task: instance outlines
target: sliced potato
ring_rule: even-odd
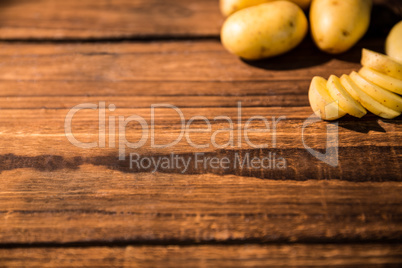
[[[393,110],[398,112],[402,112],[402,98],[396,94],[382,88],[372,83],[364,78],[356,72],[351,72],[350,77],[357,86],[373,98],[385,106]]]
[[[362,67],[359,71],[359,73],[362,77],[378,86],[398,94],[402,94],[402,80],[397,79],[381,73],[371,69],[367,67]]]
[[[400,115],[401,113],[393,110],[383,105],[358,87],[352,80],[348,75],[342,75],[340,80],[345,89],[349,92],[351,96],[359,102],[368,110],[374,114],[383,118],[388,119],[392,119]]]
[[[383,54],[366,49],[363,49],[362,52],[361,64],[366,67],[370,68],[377,71],[395,78],[398,79],[402,80],[402,64],[399,63],[388,56]]]
[[[321,77],[317,76],[312,79],[310,86],[308,95],[311,108],[317,116],[324,120],[335,120],[340,118],[347,113],[341,109],[338,104],[330,95],[326,87],[327,80]]]
[[[338,104],[340,108],[349,114],[356,117],[360,118],[364,116],[367,112],[361,105],[361,104],[354,99],[345,89],[342,85],[339,79],[339,78],[334,75],[331,75],[328,80],[327,83],[327,88],[331,97],[336,101],[338,101]]]

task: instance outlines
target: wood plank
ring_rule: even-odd
[[[98,104],[107,100],[108,103],[113,104],[122,109],[139,108],[149,108],[155,104],[168,104],[183,108],[210,107],[236,107],[239,101],[246,107],[287,107],[310,106],[306,94],[280,94],[282,95],[254,96],[225,96],[224,98],[217,96],[116,96],[98,96],[94,97],[80,96],[73,96],[75,97],[65,96],[61,97],[57,96],[42,96],[38,97],[34,96],[28,97],[23,96],[13,97],[8,97],[0,98],[0,109],[70,109],[75,106],[82,103],[93,103]]]
[[[27,40],[31,39],[48,40],[68,40],[115,39],[168,38],[218,37],[224,19],[219,12],[218,0],[123,0],[88,0],[84,1],[74,0],[64,1],[42,0],[6,0],[0,2],[0,39],[7,40]],[[369,35],[386,35],[392,26],[400,19],[401,11],[401,3],[393,0],[373,0],[376,6],[373,10],[372,23]]]
[[[0,12],[0,39],[62,39],[123,38],[157,36],[186,36],[190,35],[201,36],[218,35],[223,18],[218,11],[218,2],[214,0],[204,0],[200,1],[194,0],[121,0],[111,1],[105,0],[87,1],[71,0],[67,1],[37,0],[14,0],[12,1],[1,1]]]
[[[316,51],[311,41],[306,41],[300,49],[306,48],[309,52],[305,59],[299,57],[299,62],[306,62],[301,66],[289,63],[299,52],[293,52],[283,58],[251,63],[246,63],[227,53],[217,41],[195,42],[121,43],[115,44],[16,44],[0,43],[1,59],[0,72],[0,109],[37,108],[69,108],[84,102],[97,102],[104,99],[113,102],[120,108],[147,107],[153,103],[168,103],[183,107],[232,107],[237,105],[237,101],[242,101],[244,106],[269,106],[273,107],[308,106],[307,92],[311,76],[318,75],[326,77],[333,73],[339,75],[359,69],[358,60],[342,58],[335,59]],[[364,44],[378,49],[383,44],[376,39],[368,39]],[[361,47],[359,45],[353,53],[359,56]]]
[[[0,42],[0,243],[2,247],[12,246],[16,255],[30,243],[34,249],[31,258],[40,253],[41,247],[64,247],[66,243],[114,245],[136,243],[184,244],[225,242],[242,243],[313,242],[317,243],[374,242],[395,242],[401,239],[401,179],[402,139],[401,118],[394,120],[380,120],[371,114],[359,121],[348,116],[339,122],[339,166],[331,167],[310,155],[304,147],[303,141],[315,149],[325,150],[328,123],[320,121],[310,126],[302,140],[301,125],[312,114],[307,101],[307,91],[310,79],[315,75],[327,77],[331,74],[339,75],[358,69],[361,48],[366,47],[379,51],[383,50],[383,41],[369,35],[348,53],[334,57],[319,52],[308,38],[295,50],[281,57],[253,62],[244,62],[226,52],[216,38],[222,18],[217,13],[216,0],[191,2],[179,0],[173,3],[157,1],[116,1],[114,7],[107,1],[57,1],[8,1],[2,8],[0,39],[101,39],[105,42],[69,43]],[[118,161],[118,148],[83,149],[70,144],[66,138],[64,127],[65,116],[70,108],[84,102],[117,104],[117,111],[107,115],[120,116],[140,115],[150,124],[150,105],[154,103],[170,103],[182,109],[186,120],[201,114],[211,121],[213,131],[228,126],[212,120],[220,114],[233,118],[235,128],[244,125],[252,115],[287,117],[277,126],[276,147],[271,142],[273,135],[269,133],[251,133],[253,143],[269,143],[268,149],[256,149],[246,143],[221,150],[213,147],[195,149],[184,139],[173,148],[157,149],[151,147],[149,141],[138,149],[126,149],[125,154],[135,152],[147,157],[166,156],[173,152],[188,160],[198,151],[209,157],[228,157],[233,161],[237,154],[261,157],[273,152],[285,158],[288,166],[285,170],[266,169],[193,167],[184,172],[178,168],[152,171],[156,167],[130,169],[128,160]],[[73,129],[77,138],[86,142],[98,140],[98,112],[85,110],[74,116]],[[160,143],[172,141],[180,132],[180,122],[174,112],[169,110],[157,114],[155,127]],[[369,253],[376,258],[364,256],[376,265],[389,264],[399,261],[388,244],[389,251],[372,252],[358,244],[360,254]],[[142,133],[139,125],[128,125],[127,140],[137,141]],[[211,134],[195,133],[192,140],[198,144],[210,141]],[[148,41],[149,37],[173,39],[200,37],[198,41]],[[137,39],[133,42],[108,43],[108,39]],[[229,138],[227,133],[217,137],[221,145]],[[239,117],[236,107],[241,100],[244,113]],[[194,121],[193,127],[205,127],[202,120]],[[258,129],[264,126],[261,121],[252,125]],[[311,249],[300,249],[300,255],[306,254]],[[153,250],[150,245],[141,255]],[[160,252],[170,249],[160,246]],[[6,259],[15,264],[15,258]]]
[[[168,103],[182,108],[186,122],[193,116],[204,115],[212,124],[212,132],[227,126],[221,122],[215,122],[214,118],[221,115],[229,116],[234,122],[234,128],[242,127],[250,117],[258,115],[269,118],[285,116],[277,130],[277,147],[273,149],[288,159],[293,166],[287,173],[262,173],[246,172],[256,177],[271,178],[293,177],[297,180],[319,179],[327,168],[304,149],[304,140],[313,148],[325,149],[327,135],[325,122],[318,122],[308,129],[303,140],[301,129],[304,122],[312,113],[309,107],[281,107],[288,106],[308,106],[307,91],[309,80],[318,69],[325,77],[334,72],[343,73],[358,68],[359,64],[341,59],[332,59],[328,64],[337,68],[333,69],[316,65],[300,69],[285,70],[288,65],[278,62],[277,69],[269,70],[245,63],[226,53],[217,41],[199,42],[172,42],[121,44],[1,44],[4,61],[0,68],[2,94],[0,101],[2,112],[0,116],[2,141],[0,145],[3,159],[10,159],[16,163],[12,168],[26,167],[29,162],[36,168],[46,168],[40,161],[41,157],[54,159],[65,158],[68,163],[75,157],[86,158],[101,157],[100,163],[109,159],[113,164],[107,167],[127,171],[127,163],[116,162],[117,148],[99,148],[84,150],[71,145],[65,137],[64,121],[69,108],[81,103],[104,101],[118,106],[117,111],[107,114],[116,117],[121,116],[140,115],[150,124],[150,105],[154,103]],[[325,174],[327,178],[351,180],[400,180],[401,120],[378,120],[372,115],[360,120],[345,117],[339,124],[341,167]],[[81,111],[74,118],[74,135],[87,142],[98,139],[98,113],[94,111]],[[179,135],[181,128],[179,119],[175,111],[165,111],[161,114],[157,114],[155,127],[159,142],[171,142]],[[205,149],[195,149],[184,139],[174,148],[152,149],[149,142],[136,151],[145,155],[179,153],[209,152],[216,156],[223,153],[212,146]],[[129,76],[125,79],[112,79],[98,74],[104,71],[103,66],[110,66],[110,72],[115,72],[114,66],[120,66],[112,60],[116,57],[127,59],[117,70],[123,73],[133,73],[134,77]],[[241,146],[229,146],[227,154],[250,152],[259,156],[267,152],[254,149],[243,141]],[[370,166],[376,167],[375,162],[387,156],[385,169],[356,168],[355,158],[364,160]],[[270,143],[273,133],[251,133],[250,137],[255,144]],[[131,141],[138,140],[142,130],[135,125],[130,127],[126,137]],[[186,63],[199,64],[198,53],[214,61],[209,64],[183,69]],[[196,135],[192,137],[196,142],[205,143],[211,136],[207,134]],[[227,142],[229,133],[224,133],[217,138],[218,145]],[[237,101],[242,101],[243,113],[238,123]],[[316,172],[310,172],[306,160],[319,166]],[[378,46],[378,39],[367,39],[365,45]],[[143,62],[133,67],[129,64],[141,57]],[[167,61],[158,63],[158,57],[173,57]],[[151,80],[143,79],[151,70],[154,76]],[[254,124],[257,129],[265,126],[260,120]],[[229,74],[227,81],[220,81],[223,73]],[[195,122],[194,127],[205,127],[203,122]],[[360,152],[349,155],[356,148],[361,148]],[[228,174],[240,174],[235,169]],[[311,45],[307,42],[302,45],[307,48]],[[254,106],[267,106],[259,108],[246,108]],[[317,61],[322,56],[314,54]],[[74,79],[84,73],[84,78]],[[1,169],[8,169],[6,164]],[[227,61],[226,65],[218,64]]]
[[[3,245],[30,243],[114,242],[153,243],[186,243],[227,241],[250,242],[307,242],[396,241],[402,238],[401,215],[401,184],[397,182],[352,182],[336,180],[278,181],[235,175],[160,173],[128,173],[108,169],[98,165],[84,164],[76,168],[66,163],[62,170],[58,163],[48,159],[48,165],[54,165],[56,169],[40,171],[29,169],[19,169],[4,171],[0,174],[0,240]]]
[[[326,122],[320,121],[310,125],[303,131],[302,127],[305,120],[313,113],[309,107],[290,108],[249,108],[243,107],[239,118],[237,109],[229,108],[180,108],[186,125],[181,125],[181,120],[177,112],[171,109],[156,109],[154,119],[152,123],[150,108],[132,109],[117,109],[113,112],[107,111],[106,116],[112,116],[117,120],[119,116],[127,117],[136,115],[144,119],[148,126],[144,128],[150,133],[153,127],[155,131],[155,144],[169,144],[179,137],[182,131],[189,133],[187,137],[183,136],[177,145],[162,148],[152,147],[150,135],[141,148],[131,149],[126,146],[127,153],[135,152],[145,155],[160,155],[173,153],[182,154],[192,154],[198,152],[209,152],[218,155],[222,148],[226,153],[243,152],[264,153],[270,150],[280,151],[284,155],[289,157],[289,161],[294,160],[294,164],[303,169],[304,161],[298,164],[298,160],[306,158],[310,161],[316,161],[305,149],[304,143],[315,149],[326,149],[327,127],[331,125]],[[65,119],[69,110],[50,110],[11,109],[3,110],[0,116],[0,147],[3,157],[12,153],[16,158],[25,156],[32,157],[44,155],[51,155],[69,158],[77,156],[82,158],[100,156],[113,158],[118,156],[118,138],[125,134],[127,140],[134,142],[139,141],[143,134],[143,129],[139,124],[133,123],[128,125],[125,132],[118,132],[118,123],[114,124],[116,131],[113,132],[115,137],[109,134],[109,119],[105,120],[106,125],[105,130],[107,134],[105,138],[107,145],[103,148],[84,149],[71,144],[66,136]],[[396,172],[399,168],[402,126],[399,119],[391,120],[379,120],[374,116],[367,116],[356,125],[356,119],[346,118],[339,122],[338,130],[340,153],[345,158],[339,157],[345,168],[351,172],[355,169],[353,158],[360,156],[367,161],[377,161],[375,155],[381,156],[384,151],[389,151],[386,156],[390,166],[387,170],[395,174],[394,178],[400,178],[400,172]],[[86,142],[99,141],[99,111],[87,110],[81,110],[72,119],[72,132],[79,141]],[[256,132],[247,133],[250,142],[256,144],[266,144],[267,148],[262,152],[258,148],[247,142],[244,129],[248,119],[257,116],[263,116],[268,122],[270,131],[260,133]],[[230,131],[225,131],[215,137],[215,142],[223,147],[214,146],[212,142],[212,134],[217,131],[231,127],[226,120],[214,120],[219,116],[227,116],[233,123],[233,138]],[[185,129],[207,129],[207,123],[202,120],[194,121],[188,128],[187,125],[190,119],[200,115],[205,116],[211,127],[211,131],[190,133]],[[257,120],[248,127],[252,129],[267,129],[262,120]],[[376,171],[367,169],[358,176],[364,178],[369,172],[374,176]],[[189,138],[195,144],[207,144],[207,147],[198,148],[188,143]],[[356,151],[352,156],[347,155],[357,147],[361,147],[361,151]],[[115,146],[109,146],[109,140],[115,141]],[[373,158],[364,157],[365,154],[373,154]],[[4,170],[7,165],[1,165]],[[222,146],[231,141],[232,143]]]
[[[33,99],[46,96],[50,98],[55,97],[117,97],[121,96],[128,97],[143,97],[147,96],[170,97],[175,97],[196,96],[201,98],[203,96],[238,97],[255,96],[261,97],[268,96],[282,96],[286,95],[290,98],[294,95],[305,95],[306,91],[310,84],[310,80],[300,80],[293,83],[287,83],[281,80],[263,81],[157,81],[100,81],[96,80],[78,81],[57,80],[53,81],[31,80],[1,80],[0,85],[0,97],[28,97]],[[53,102],[58,99],[53,98]]]
[[[262,245],[250,244],[248,245],[211,245],[189,246],[138,246],[116,247],[62,248],[33,248],[0,249],[0,262],[6,267],[121,267],[249,267],[343,267],[398,267],[402,261],[401,252],[402,248],[400,244],[391,245],[383,244],[321,245],[307,245],[303,244],[285,245]]]
[[[331,74],[340,75],[359,69],[360,54],[363,47],[368,47],[377,50],[382,50],[383,42],[378,39],[367,39],[349,52],[336,58],[318,51],[310,40],[306,40],[300,47],[282,57],[254,62],[245,62],[227,52],[218,41],[134,43],[66,44],[28,44],[0,43],[0,80],[22,82],[63,81],[64,89],[66,83],[88,81],[113,83],[128,82],[159,82],[163,83],[182,82],[233,82],[237,81],[248,82],[265,82],[270,81],[285,82],[296,90],[300,81],[306,81],[317,75],[327,77]],[[271,94],[277,93],[274,88],[267,88]],[[134,92],[140,91],[134,87]],[[280,83],[272,85],[278,87]]]

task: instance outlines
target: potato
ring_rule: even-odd
[[[394,59],[389,56],[376,52],[367,49],[363,49],[362,52],[361,64],[365,67],[367,67],[382,73],[389,76],[397,79],[402,80],[402,64],[398,62]]]
[[[312,80],[309,89],[308,96],[311,108],[315,114],[319,117],[324,120],[335,120],[340,118],[347,114],[346,112],[340,108],[337,102],[332,98],[327,89],[327,80],[319,76],[315,76]]]
[[[220,9],[222,14],[226,17],[230,15],[239,10],[264,3],[275,1],[276,0],[220,0]],[[311,0],[289,0],[300,6],[301,8],[306,9],[309,7]]]
[[[300,7],[291,2],[285,1],[274,1],[241,10],[228,17],[223,26],[221,32],[221,40],[224,47],[230,52],[245,59],[253,60],[280,55],[294,48],[302,41],[306,34],[308,26],[307,19]]]
[[[395,25],[391,30],[386,40],[386,48],[385,46],[386,54],[389,56],[400,63],[402,63],[402,21],[401,21]]]
[[[332,54],[336,54],[344,52],[348,50],[361,39],[367,30],[370,22],[370,16],[372,4],[372,0],[313,0],[311,4],[310,13],[311,32],[315,43],[321,50]]]

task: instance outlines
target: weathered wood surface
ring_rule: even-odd
[[[344,55],[332,56],[319,52],[308,37],[297,49],[281,57],[254,62],[244,62],[226,52],[217,40],[221,19],[216,1],[94,1],[3,1],[0,7],[0,84],[0,266],[121,266],[256,266],[333,266],[396,267],[401,264],[402,171],[402,119],[383,120],[371,114],[359,120],[348,116],[338,122],[339,146],[339,166],[332,167],[313,157],[305,148],[303,142],[314,149],[323,151],[326,147],[327,127],[333,124],[320,121],[309,126],[302,137],[302,125],[312,112],[308,104],[307,92],[310,80],[315,75],[343,74],[359,68],[360,51],[363,47],[383,51],[383,37],[395,19],[395,14],[374,19],[369,35]],[[106,116],[141,116],[151,126],[150,105],[164,103],[179,107],[186,121],[195,116],[205,116],[211,123],[212,132],[229,126],[213,118],[223,115],[232,118],[234,129],[243,128],[250,117],[260,115],[268,119],[284,117],[276,126],[275,147],[272,133],[249,133],[250,141],[256,144],[267,143],[267,149],[256,149],[245,142],[243,131],[240,146],[235,132],[235,145],[219,149],[211,145],[206,148],[193,148],[184,138],[172,148],[152,148],[149,140],[139,149],[125,149],[126,161],[118,160],[119,148],[109,146],[111,138],[107,135],[105,148],[82,149],[72,145],[66,138],[64,123],[68,110],[79,103],[116,104],[116,111],[107,110]],[[197,152],[209,157],[227,157],[234,161],[236,155],[266,156],[270,151],[286,159],[287,169],[207,168],[191,165],[185,172],[177,168],[153,170],[155,165],[145,169],[129,168],[128,154],[134,152],[146,157],[169,156],[172,152],[188,160]],[[76,138],[83,142],[99,141],[99,111],[81,110],[74,116],[72,129]],[[172,142],[180,133],[180,120],[174,110],[164,109],[155,114],[156,143]],[[137,123],[127,125],[126,139],[133,142],[140,139],[142,131]],[[197,144],[210,144],[211,133],[191,133],[190,139]],[[218,144],[227,143],[230,133],[221,133],[215,138]],[[205,128],[205,121],[195,120],[190,128]],[[252,128],[264,128],[263,121],[254,121]],[[14,42],[18,40],[40,39],[40,42]],[[82,39],[90,42],[68,42],[72,39]],[[42,42],[57,38],[64,42]],[[238,115],[238,101],[242,106],[242,114]],[[376,5],[376,12],[386,12]],[[125,42],[110,42],[116,38]]]
[[[43,0],[1,0],[0,5],[0,39],[105,39],[159,36],[167,37],[172,36],[176,37],[185,36],[209,36],[218,35],[223,18],[219,12],[217,0],[119,0],[105,0],[89,1],[71,0],[65,1]]]
[[[271,152],[285,158],[289,167],[283,170],[254,170],[189,168],[186,172],[197,174],[208,173],[242,175],[260,178],[298,180],[306,180],[337,179],[353,181],[401,181],[401,125],[399,119],[382,121],[373,116],[361,120],[356,127],[356,120],[348,118],[339,123],[339,167],[331,167],[310,155],[304,147],[303,142],[314,149],[326,149],[327,123],[318,122],[306,128],[302,137],[303,121],[312,114],[308,107],[288,108],[285,113],[282,108],[243,108],[241,122],[237,121],[237,111],[231,108],[193,108],[181,109],[187,122],[189,118],[202,114],[211,122],[211,133],[191,133],[187,136],[193,143],[208,146],[204,148],[196,148],[190,145],[187,138],[183,137],[176,146],[164,148],[153,148],[150,137],[141,148],[134,149],[126,148],[126,154],[137,153],[145,157],[159,156],[164,155],[169,156],[172,152],[181,157],[194,160],[194,153],[204,153],[210,157],[219,157],[226,156],[235,161],[236,154],[249,154],[253,156],[266,156]],[[79,168],[84,164],[93,164],[125,172],[153,171],[153,166],[146,170],[129,169],[128,156],[125,161],[118,160],[118,131],[114,139],[116,144],[112,147],[84,149],[71,144],[66,137],[64,123],[68,110],[38,109],[4,109],[0,118],[0,147],[2,151],[0,167],[1,171],[22,168],[33,168],[37,170],[48,170],[68,168]],[[183,128],[175,111],[158,111],[154,119],[155,139],[156,144],[168,144],[177,138]],[[99,142],[98,112],[90,110],[77,113],[73,120],[73,135],[82,142]],[[239,136],[236,130],[239,126],[243,128],[247,118],[260,115],[277,118],[281,116],[286,118],[278,122],[275,132],[263,133],[250,132],[248,136],[253,144],[267,144],[269,148],[260,149],[248,144],[244,137],[244,129]],[[229,145],[218,149],[211,142],[212,133],[228,127],[228,123],[213,120],[221,114],[233,118],[235,130],[233,146]],[[143,117],[151,126],[149,109],[123,109],[118,112],[111,113],[114,117],[136,115]],[[141,127],[133,123],[127,127],[126,139],[133,142],[140,140],[142,133]],[[215,138],[217,145],[225,145],[230,139],[230,132],[224,132]],[[191,128],[198,129],[205,129],[207,124],[203,121],[192,123]],[[265,128],[264,123],[256,121],[251,127],[257,129]],[[170,169],[162,172],[181,173],[176,169]],[[107,138],[106,143],[113,139]],[[239,148],[238,141],[242,143]],[[272,126],[272,120],[268,123]]]
[[[93,82],[159,82],[159,87],[168,87],[165,83],[172,82],[206,82],[205,86],[196,91],[191,88],[187,87],[187,94],[198,95],[203,94],[202,90],[207,90],[207,94],[212,92],[208,87],[214,82],[253,82],[251,86],[256,87],[259,82],[277,81],[276,86],[288,86],[287,92],[294,93],[306,92],[305,84],[300,88],[296,82],[303,80],[311,80],[311,75],[319,75],[326,76],[331,73],[338,74],[347,73],[358,68],[361,50],[362,46],[380,50],[384,43],[376,39],[368,39],[366,44],[361,43],[348,53],[335,58],[318,51],[313,45],[311,41],[307,40],[299,47],[285,56],[267,61],[245,62],[227,52],[222,46],[218,40],[208,41],[186,41],[136,42],[83,44],[67,43],[69,44],[46,43],[42,44],[0,43],[0,59],[2,63],[0,76],[2,80],[39,82],[40,81],[61,81],[64,85],[71,81],[85,81],[90,87]],[[274,88],[265,86],[264,94],[275,94]],[[143,89],[132,87],[132,96]],[[243,94],[249,94],[248,88],[243,85]],[[165,95],[163,91],[159,92],[156,86],[152,91]],[[173,92],[169,94],[180,95],[184,93]],[[63,90],[55,88],[56,93]],[[215,94],[220,92],[214,87]],[[118,93],[119,89],[112,89]],[[233,85],[237,88],[241,85]]]
[[[46,155],[53,157],[65,157],[69,163],[76,157],[88,158],[82,162],[92,163],[96,157],[104,165],[127,171],[127,163],[115,160],[118,148],[113,147],[86,149],[78,148],[69,143],[65,135],[64,122],[69,109],[78,104],[104,101],[106,105],[115,104],[117,108],[114,112],[107,111],[107,116],[142,116],[150,127],[150,105],[165,103],[179,107],[187,123],[192,116],[203,115],[211,122],[211,133],[229,126],[226,121],[214,121],[215,117],[224,115],[232,119],[235,129],[243,128],[247,120],[253,116],[266,116],[273,128],[272,117],[285,118],[276,124],[276,130],[268,133],[249,133],[250,140],[256,144],[264,143],[290,161],[291,168],[286,171],[268,172],[252,172],[255,177],[302,180],[313,179],[339,179],[361,181],[401,181],[401,127],[400,120],[381,120],[371,114],[362,119],[345,118],[339,122],[340,168],[331,168],[310,155],[304,148],[303,141],[315,148],[325,149],[327,136],[327,122],[318,122],[307,128],[302,136],[302,125],[312,112],[308,104],[307,92],[310,78],[314,73],[327,77],[332,73],[340,74],[359,69],[359,64],[338,59],[332,59],[317,65],[313,64],[321,55],[312,56],[311,66],[292,70],[280,70],[286,65],[277,61],[277,70],[268,70],[249,65],[226,53],[217,41],[202,42],[171,42],[97,45],[89,44],[48,45],[38,44],[1,44],[3,63],[0,67],[1,107],[1,146],[3,159],[9,158],[11,153],[18,159],[14,167],[31,165],[41,167],[42,163],[32,164],[32,159]],[[211,145],[211,134],[193,133],[189,137],[197,144],[210,144],[207,148],[196,149],[184,138],[173,148],[150,148],[150,137],[145,145],[134,151],[144,155],[180,153],[208,152],[213,155],[224,154]],[[157,143],[165,144],[174,140],[183,128],[177,113],[170,109],[156,111],[154,125]],[[99,116],[97,111],[85,110],[75,114],[73,121],[73,131],[80,141],[91,142],[99,139]],[[245,142],[244,131],[240,135],[235,133],[234,144],[224,148],[229,155],[238,152],[262,155],[270,149],[263,151],[255,149]],[[126,131],[127,140],[138,141],[142,133],[140,126],[133,123]],[[222,132],[216,139],[218,144],[224,144],[230,139],[229,132]],[[195,121],[191,128],[206,128],[205,121]],[[265,127],[263,121],[256,121],[250,126],[260,129]],[[386,156],[387,160],[380,169],[375,164]],[[226,174],[246,174],[236,170],[228,170]],[[241,118],[238,118],[238,101],[242,104]],[[367,40],[371,47],[378,47],[377,41]],[[208,170],[194,170],[193,173],[204,173]],[[323,178],[323,170],[332,170]],[[2,164],[3,169],[10,168],[9,164]],[[272,146],[275,133],[276,147]],[[11,55],[19,54],[17,60]],[[242,144],[238,146],[239,138]]]
[[[218,42],[162,42],[154,44],[47,44],[3,44],[3,64],[0,68],[2,79],[0,126],[1,170],[1,225],[0,239],[3,245],[46,244],[62,245],[66,243],[195,243],[235,241],[264,243],[269,242],[393,242],[401,240],[401,120],[381,120],[371,114],[360,120],[346,118],[339,121],[340,165],[334,168],[320,162],[304,149],[300,131],[304,120],[312,114],[307,101],[307,89],[310,76],[315,72],[327,77],[331,73],[349,72],[359,67],[358,63],[334,58],[322,64],[291,70],[268,70],[246,64],[224,52]],[[70,144],[65,137],[64,120],[70,107],[85,102],[98,103],[98,100],[116,104],[117,110],[108,114],[116,117],[137,114],[150,123],[150,105],[156,103],[171,103],[181,108],[186,120],[197,115],[206,116],[212,123],[212,131],[228,126],[220,122],[213,122],[214,116],[225,115],[233,119],[236,127],[243,126],[248,118],[255,115],[287,117],[277,125],[276,148],[262,150],[253,148],[243,142],[242,146],[218,150],[213,147],[195,150],[184,139],[173,148],[159,149],[151,148],[149,142],[137,150],[127,149],[126,153],[135,152],[145,156],[169,155],[172,151],[186,159],[196,152],[204,152],[208,156],[232,156],[237,153],[260,156],[272,151],[285,158],[289,166],[286,170],[218,169],[191,168],[185,173],[174,169],[151,173],[152,167],[148,170],[130,169],[127,161],[118,161],[118,148],[81,149]],[[75,114],[72,131],[83,142],[98,141],[98,111],[86,110]],[[167,143],[180,132],[179,119],[173,110],[156,113],[155,126],[158,142]],[[315,149],[325,149],[327,122],[317,122],[306,130],[305,142]],[[272,141],[271,133],[251,133],[251,141],[257,144]],[[128,140],[135,141],[140,137],[141,129],[133,124],[126,134]],[[211,135],[193,133],[190,138],[196,143],[206,143]],[[242,116],[239,124],[236,101],[242,101]],[[230,136],[223,134],[217,138],[219,144],[225,143]],[[193,128],[205,128],[205,123],[195,121]],[[263,128],[262,122],[256,122],[252,127]],[[378,46],[377,42],[368,40],[370,46]],[[114,56],[108,56],[109,51],[116,51]],[[214,62],[201,61],[203,57]],[[158,63],[159,57],[166,58]]]
[[[226,52],[218,41],[195,41],[177,42],[90,44],[18,44],[0,43],[0,90],[0,104],[2,109],[70,108],[81,102],[96,102],[101,100],[116,104],[117,108],[145,108],[156,102],[172,104],[181,107],[235,107],[240,100],[247,107],[293,107],[308,106],[307,90],[312,76],[317,75],[327,77],[331,74],[339,75],[360,69],[359,60],[362,47],[368,47],[380,51],[384,43],[376,39],[368,39],[354,48],[351,52],[336,58],[323,54],[313,47],[311,41],[307,40],[297,49],[282,57],[270,60],[246,63]]]
[[[324,181],[311,180],[302,182],[265,180],[245,176],[204,174],[198,175],[154,173],[125,173],[95,165],[86,164],[71,170],[36,171],[31,169],[19,169],[1,172],[2,184],[0,239],[4,244],[45,243],[59,243],[131,242],[174,243],[221,242],[234,240],[240,242],[309,242],[396,241],[401,239],[401,186],[399,182],[348,182],[336,180]],[[48,167],[57,163],[48,157]]]
[[[224,20],[219,11],[218,0],[101,0],[93,1],[70,0],[66,1],[44,0],[1,0],[0,5],[0,39],[23,40],[37,39],[60,40],[73,39],[80,40],[113,39],[162,38],[211,37],[219,37],[220,27]],[[402,14],[401,2],[397,0],[373,0],[376,4],[373,28],[374,31],[387,32],[398,18],[390,13],[391,9],[395,14]]]
[[[402,246],[398,244],[392,245],[376,244],[326,245],[328,244],[308,245],[299,244],[291,245],[211,245],[189,246],[130,246],[126,247],[50,248],[0,249],[0,261],[4,266],[13,267],[27,266],[32,267],[145,267],[271,267],[363,267],[398,267],[402,260],[402,256],[395,251],[402,251]]]

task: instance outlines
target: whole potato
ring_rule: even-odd
[[[225,48],[230,52],[245,59],[253,60],[280,55],[296,47],[304,38],[307,32],[308,26],[307,19],[300,7],[291,2],[285,1],[274,1],[241,10],[228,17],[223,26],[221,32],[221,40]]]
[[[341,53],[346,51],[359,41],[366,32],[370,22],[370,16],[372,4],[372,0],[313,0],[311,4],[310,13],[310,18],[311,32],[316,45],[322,50],[329,53],[336,54]]]
[[[221,12],[224,16],[228,16],[239,10],[264,3],[275,1],[276,0],[220,0],[220,8]],[[293,2],[301,7],[301,8],[306,9],[308,8],[311,1],[312,0],[291,0],[289,1]]]
[[[387,37],[386,42],[385,50],[387,55],[393,58],[397,61],[401,63],[402,63],[402,21],[401,21],[395,25],[391,30]]]

